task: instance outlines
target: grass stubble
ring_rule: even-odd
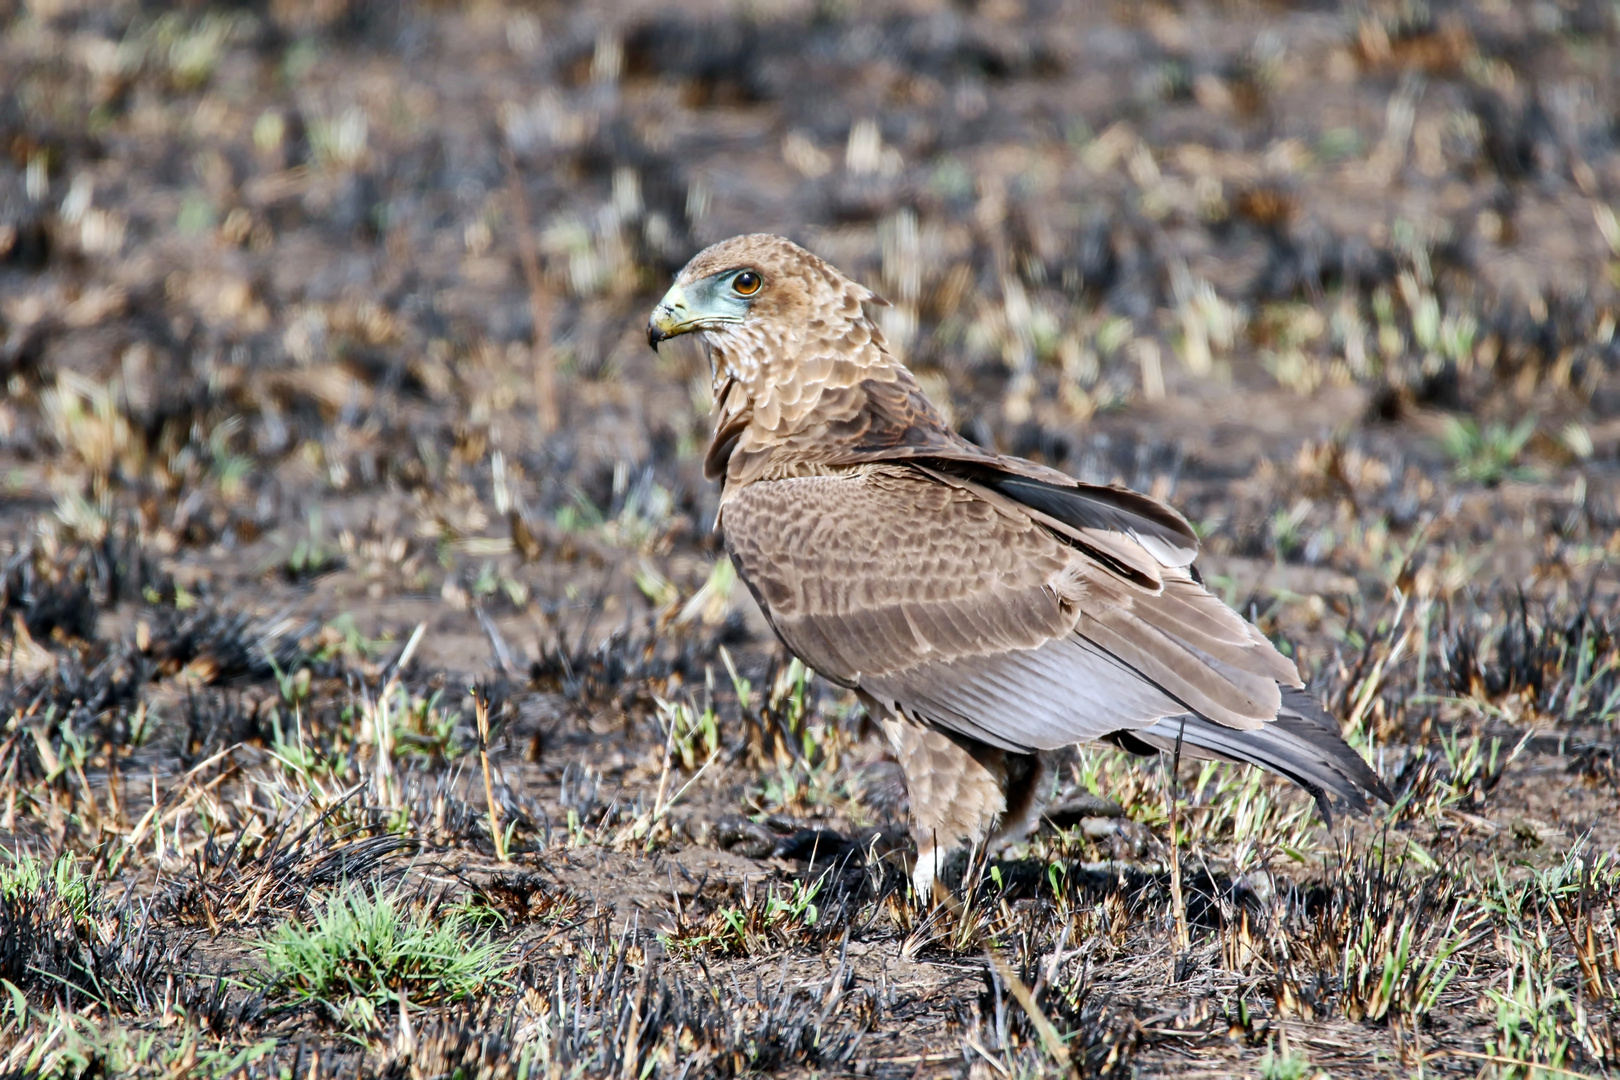
[[[42,4],[0,13],[0,59],[24,90],[0,202],[0,446],[7,504],[0,550],[0,1076],[666,1077],[757,1074],[1599,1077],[1614,1069],[1620,970],[1616,725],[1620,718],[1615,303],[1620,241],[1603,178],[1615,151],[1566,96],[1521,97],[1541,69],[1601,75],[1620,35],[1600,14],[1515,37],[1468,4],[1445,18],[1368,8],[1324,45],[1263,32],[1208,72],[1171,46],[1183,16],[1164,12],[1131,70],[1158,72],[1124,119],[1019,138],[1079,171],[1001,167],[974,115],[1023,131],[1025,91],[1109,61],[1066,58],[1027,11],[938,55],[854,10],[718,30],[684,15],[575,32],[543,11],[288,4],[257,14],[111,6],[102,23]],[[1084,475],[1173,496],[1205,535],[1209,583],[1287,649],[1398,795],[1395,807],[1325,828],[1303,794],[1248,770],[1086,749],[1064,756],[1049,824],[1025,845],[952,868],[960,901],[928,909],[907,893],[904,790],[855,702],[780,654],[749,617],[712,535],[713,491],[699,475],[708,382],[695,363],[623,347],[655,287],[705,237],[735,230],[734,192],[655,136],[667,105],[713,128],[712,162],[785,182],[784,215],[817,205],[839,223],[807,238],[890,297],[884,328],[966,433]],[[836,140],[795,113],[777,78],[811,37],[845,76],[870,61],[838,44],[844,22],[893,39],[910,83],[889,96],[935,140],[857,116]],[[1577,288],[1551,281],[1528,299],[1501,288],[1494,254],[1552,237],[1554,209],[1578,217]],[[1316,107],[1288,88],[1321,67],[1381,123],[1274,140],[1277,110]],[[1371,179],[1394,208],[1369,239],[1301,222]],[[460,177],[453,212],[412,161],[480,159],[428,143],[463,127],[495,165]],[[1169,109],[1196,109],[1255,143],[1226,160],[1149,122]],[[1257,449],[1225,450],[1224,428],[1170,411],[1180,394],[1219,415],[1284,417]],[[410,272],[350,289],[287,268],[340,265],[356,249]],[[1510,191],[1443,221],[1403,200],[1447,182]],[[454,39],[525,91],[468,104]],[[141,138],[187,164],[176,188],[129,151]],[[1182,230],[1233,266],[1263,247],[1265,272],[1228,281]],[[409,231],[454,218],[454,255],[440,260]],[[737,128],[752,108],[783,120],[780,148]],[[428,42],[403,78],[395,45]]]
[[[281,1073],[354,1066],[369,1074],[605,1075],[936,1066],[1034,1075],[1101,1074],[1243,1058],[1268,1077],[1378,1066],[1553,1076],[1603,1073],[1614,1052],[1611,1004],[1620,985],[1620,865],[1595,836],[1537,816],[1548,808],[1508,794],[1558,760],[1557,787],[1613,797],[1614,768],[1590,730],[1614,722],[1620,658],[1613,615],[1505,596],[1464,607],[1404,597],[1397,583],[1324,686],[1391,782],[1398,802],[1380,816],[1324,830],[1304,796],[1250,770],[1186,762],[1172,785],[1167,764],[1089,748],[1072,756],[1051,826],[1018,850],[963,865],[961,903],[925,910],[909,895],[892,806],[867,790],[885,767],[855,710],[796,663],[746,676],[717,639],[656,662],[668,626],[533,665],[608,691],[626,761],[615,790],[587,765],[535,770],[513,736],[515,688],[467,688],[477,723],[454,709],[432,675],[405,673],[386,644],[270,664],[290,648],[240,622],[267,671],[262,699],[193,686],[167,734],[142,693],[125,697],[119,722],[64,701],[64,681],[86,677],[69,663],[12,684],[13,720],[4,742],[10,827],[29,837],[0,870],[5,1067],[31,1075]],[[588,701],[549,695],[564,711],[543,738],[601,719]],[[608,674],[639,669],[650,690],[638,706]]]

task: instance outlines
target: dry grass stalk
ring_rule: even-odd
[[[988,958],[1004,983],[1026,1013],[1039,1034],[1043,1047],[1051,1058],[1071,1077],[1079,1076],[1063,1038],[1039,1006],[1034,994],[1018,976],[1016,972],[995,950],[987,950]]]
[[[408,667],[425,633],[426,622],[417,625],[373,705],[369,710],[375,749],[374,777],[377,784],[380,804],[391,809],[399,807],[398,787],[393,768],[394,744],[389,702],[400,683],[401,675]]]
[[[509,152],[505,156],[508,170],[520,260],[528,287],[533,331],[533,354],[535,362],[535,386],[537,419],[542,436],[550,435],[558,429],[560,420],[556,391],[555,357],[549,341],[550,313],[526,196],[515,160]]]
[[[1179,854],[1179,802],[1178,791],[1181,739],[1179,734],[1172,759],[1166,794],[1168,825],[1170,837],[1170,887],[1177,949],[1183,952],[1190,948],[1190,938],[1186,918],[1186,908],[1183,895]]]
[[[502,863],[509,861],[498,805],[494,793],[488,752],[489,728],[487,695],[481,686],[475,691],[474,700],[475,714],[479,737],[479,750],[489,818],[489,827],[497,858]]]

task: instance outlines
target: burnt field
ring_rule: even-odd
[[[1047,1076],[1608,1076],[1620,1053],[1620,7],[1602,2],[1084,4],[1059,0],[472,3],[306,0],[227,4],[0,0],[0,998],[0,1076]],[[884,295],[883,329],[960,431],[979,443],[1171,500],[1201,532],[1205,579],[1282,646],[1399,797],[1396,806],[1323,824],[1304,792],[1250,770],[1084,749],[1067,753],[1046,829],[996,859],[963,867],[960,904],[931,909],[909,894],[905,786],[854,697],[788,661],[725,560],[701,463],[708,436],[709,370],[689,338],[649,351],[646,314],[699,247],[745,230],[788,234]]]

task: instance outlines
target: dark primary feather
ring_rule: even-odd
[[[1110,530],[1125,533],[1143,545],[1166,566],[1188,566],[1198,554],[1198,539],[1186,521],[1161,503],[1127,489],[1076,483],[1066,486],[999,472],[982,478],[983,484],[1021,503],[1078,529]]]
[[[1132,537],[1166,566],[1189,566],[1198,553],[1198,538],[1181,514],[1161,502],[1125,488],[1087,484],[1052,469],[1025,460],[999,455],[973,444],[950,429],[903,367],[891,381],[867,379],[841,393],[859,405],[851,410],[841,402],[830,409],[841,417],[815,433],[825,444],[819,457],[831,464],[913,461],[977,482],[1077,530],[1113,531]]]
[[[1340,797],[1359,813],[1369,810],[1364,792],[1392,805],[1394,794],[1358,753],[1343,740],[1337,726],[1306,690],[1283,688],[1283,704],[1276,721],[1254,730],[1229,729],[1194,714],[1165,718],[1146,728],[1112,733],[1107,739],[1135,753],[1175,752],[1179,736],[1183,755],[1198,759],[1214,758],[1257,766],[1281,774],[1312,793],[1326,822],[1332,822],[1329,794]]]

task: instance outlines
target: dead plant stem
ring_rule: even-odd
[[[1187,926],[1179,854],[1179,764],[1185,724],[1183,720],[1175,745],[1167,787],[1168,817],[1168,826],[1170,834],[1170,883],[1177,950],[1183,952],[1190,948],[1190,938]]]
[[[549,436],[559,428],[560,419],[556,391],[555,359],[549,341],[549,307],[537,248],[532,229],[527,196],[515,158],[508,151],[505,156],[520,261],[528,287],[533,331],[532,351],[535,367],[536,414],[541,436]]]
[[[503,863],[508,861],[505,838],[497,803],[494,796],[491,770],[488,752],[489,732],[487,694],[480,688],[474,693],[475,714],[479,736],[480,756],[488,810],[490,828],[497,859]]]

